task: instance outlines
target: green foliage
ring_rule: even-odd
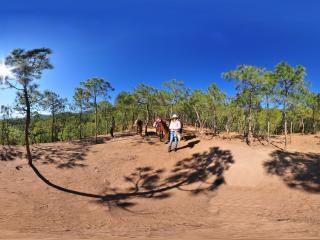
[[[235,131],[241,134],[252,134],[256,136],[269,136],[268,127],[271,134],[285,134],[284,120],[292,122],[294,132],[309,133],[314,133],[320,128],[320,94],[309,92],[304,77],[306,73],[303,66],[292,67],[286,62],[279,63],[273,72],[251,65],[240,65],[234,70],[222,74],[224,79],[235,80],[236,84],[236,95],[231,97],[222,92],[216,84],[212,83],[206,88],[191,90],[184,86],[184,82],[173,79],[163,83],[164,91],[144,84],[139,84],[130,92],[120,92],[116,98],[114,104],[107,101],[109,91],[114,90],[110,83],[101,78],[91,78],[83,82],[75,89],[72,107],[67,110],[68,102],[52,91],[39,92],[37,84],[31,84],[34,79],[40,78],[43,70],[52,68],[48,58],[51,53],[50,49],[39,49],[27,51],[16,48],[7,59],[8,63],[17,67],[14,71],[17,82],[14,86],[12,79],[7,79],[6,84],[12,87],[17,87],[21,84],[23,90],[17,92],[15,109],[23,113],[27,113],[29,107],[30,129],[30,138],[32,143],[59,141],[66,141],[107,134],[113,116],[115,120],[116,131],[132,129],[134,123],[137,118],[150,125],[153,119],[158,116],[168,120],[172,113],[177,113],[185,124],[190,124],[212,129],[217,133],[223,131]],[[1,106],[2,117],[0,121],[0,139],[2,144],[25,144],[23,119],[13,119],[11,113],[13,108]],[[35,113],[40,106],[45,110],[50,112],[51,116],[45,116]],[[36,65],[29,65],[34,61]]]

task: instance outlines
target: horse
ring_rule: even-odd
[[[159,135],[160,140],[161,142],[164,138],[166,142],[167,140],[168,142],[169,134],[169,129],[166,123],[162,119],[158,117],[153,124],[153,127],[157,128],[156,129],[157,134]]]
[[[136,130],[136,134],[140,134],[138,135],[142,136],[143,122],[141,119],[137,119],[135,122]]]

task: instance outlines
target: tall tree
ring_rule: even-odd
[[[209,86],[207,91],[211,99],[211,105],[213,117],[213,126],[214,132],[216,135],[217,129],[217,118],[218,118],[217,114],[217,110],[218,106],[224,103],[226,98],[226,94],[221,91],[215,83],[214,83],[210,85]]]
[[[317,94],[313,92],[308,91],[306,95],[306,106],[310,108],[312,111],[312,131],[314,135],[316,133],[317,125],[317,120],[316,116],[320,109],[320,95],[319,93]]]
[[[209,94],[203,92],[199,90],[196,90],[192,92],[189,99],[189,103],[193,110],[196,115],[197,122],[201,131],[203,127],[204,127],[208,119],[210,113],[208,112],[210,111],[209,106],[210,98]]]
[[[112,118],[113,110],[113,105],[108,101],[104,100],[100,102],[99,101],[98,108],[100,114],[101,122],[103,122],[105,127],[105,134],[108,134],[108,132],[111,120],[110,122],[109,118],[113,119]],[[102,129],[101,132],[103,132]]]
[[[264,75],[264,77],[262,87],[262,94],[264,97],[265,102],[266,106],[266,112],[267,132],[267,141],[269,144],[270,138],[270,105],[271,101],[275,99],[275,95],[276,79],[273,73],[274,72],[266,72]]]
[[[287,109],[291,106],[298,95],[305,91],[305,83],[304,79],[306,72],[305,68],[303,66],[299,65],[295,68],[291,66],[285,62],[281,62],[276,65],[274,73],[277,81],[277,87],[283,108],[283,124],[285,139],[285,149],[287,149]]]
[[[252,130],[253,116],[253,111],[257,106],[256,102],[257,98],[260,94],[263,80],[264,69],[259,67],[248,65],[239,65],[236,70],[230,71],[222,74],[223,78],[228,79],[232,79],[237,81],[236,89],[242,94],[244,94],[247,96],[246,100],[248,108],[248,131],[246,135],[248,145],[250,145],[252,141],[253,134]]]
[[[63,98],[60,97],[57,93],[47,90],[45,90],[43,96],[43,100],[41,104],[44,110],[49,110],[51,114],[52,119],[51,126],[51,142],[53,142],[57,140],[56,117],[57,113],[61,112],[66,109],[65,108],[67,101],[67,99]]]
[[[75,108],[79,110],[79,139],[82,139],[83,135],[83,124],[82,119],[83,115],[83,111],[85,111],[86,107],[86,96],[85,91],[83,88],[79,87],[75,89],[75,92],[73,98],[74,103],[75,107]]]
[[[2,115],[1,135],[1,141],[2,145],[5,145],[5,143],[9,144],[10,143],[9,138],[9,123],[8,119],[12,116],[12,108],[9,106],[1,105],[0,112]]]
[[[184,83],[183,81],[179,81],[175,79],[171,79],[163,84],[164,86],[165,87],[169,89],[170,98],[170,102],[171,106],[170,113],[172,115],[175,106],[178,102],[180,100],[184,98],[187,93],[188,90],[185,88]]]
[[[136,100],[133,94],[123,91],[117,95],[115,102],[115,107],[116,105],[117,109],[121,111],[122,117],[122,128],[123,130],[128,128],[128,117],[131,113],[131,127],[133,127],[135,119],[136,118],[134,109],[136,108]]]
[[[87,80],[81,83],[85,90],[86,96],[90,105],[93,106],[95,114],[95,142],[97,142],[98,126],[98,104],[97,106],[98,97],[102,96],[105,97],[109,97],[108,92],[110,90],[114,91],[114,89],[109,82],[101,78],[94,77]]]
[[[134,94],[135,98],[137,99],[137,103],[140,105],[145,107],[146,118],[145,123],[145,135],[147,135],[147,127],[149,123],[150,119],[150,109],[153,104],[155,99],[155,95],[157,91],[155,88],[148,86],[144,84],[139,84],[137,88],[135,89]]]
[[[29,141],[29,131],[31,116],[31,104],[30,99],[33,94],[33,90],[36,90],[37,85],[31,83],[36,79],[40,79],[42,75],[43,70],[53,68],[53,67],[49,60],[49,55],[51,54],[51,50],[48,48],[38,48],[32,50],[14,49],[6,58],[6,64],[7,64],[13,67],[12,71],[14,78],[15,82],[8,80],[6,82],[9,86],[14,88],[18,90],[18,97],[23,105],[23,109],[25,113],[25,143],[27,155],[28,160],[30,165],[32,165],[32,158]]]

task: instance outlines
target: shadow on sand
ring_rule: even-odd
[[[65,168],[69,169],[79,167],[86,167],[86,164],[83,163],[85,159],[86,153],[90,146],[85,143],[81,144],[79,141],[79,143],[70,145],[62,145],[58,147],[42,145],[37,146],[33,146],[33,161],[48,165],[50,164],[54,165],[58,168],[64,169]]]
[[[0,154],[0,161],[12,161],[18,158],[23,158],[25,153],[16,147],[8,146],[1,146],[0,149],[1,149]]]
[[[224,172],[229,169],[230,165],[234,163],[234,160],[229,150],[222,150],[217,147],[213,147],[207,152],[193,154],[190,158],[186,158],[176,163],[169,175],[170,176],[164,177],[165,169],[154,169],[148,166],[136,168],[136,171],[124,177],[125,181],[132,185],[124,191],[116,188],[106,188],[104,192],[108,193],[99,200],[100,203],[126,208],[136,205],[129,200],[137,197],[142,198],[163,199],[171,197],[170,190],[176,189],[189,192],[193,195],[215,190],[223,183],[225,183]]]
[[[221,184],[225,183],[224,172],[229,169],[230,165],[234,163],[233,156],[229,150],[222,150],[217,147],[213,147],[207,152],[193,154],[190,158],[186,158],[176,163],[174,167],[169,174],[163,169],[154,169],[148,166],[137,167],[134,172],[124,176],[124,180],[131,186],[126,189],[113,188],[106,186],[103,194],[94,194],[68,189],[53,183],[46,179],[33,164],[32,161],[28,163],[40,179],[50,186],[56,189],[73,194],[97,199],[98,203],[119,207],[126,209],[136,204],[132,200],[139,198],[164,199],[171,196],[170,190],[176,189],[189,192],[193,195],[216,190]]]
[[[320,193],[320,154],[312,153],[289,152],[277,150],[271,153],[270,155],[272,159],[264,163],[265,168],[268,173],[279,176],[289,187],[293,188],[302,189],[309,192],[316,193]]]

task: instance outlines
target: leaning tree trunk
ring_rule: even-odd
[[[27,155],[27,157],[29,165],[32,164],[32,157],[30,148],[29,135],[29,131],[31,115],[30,103],[28,94],[27,89],[27,88],[25,85],[23,92],[24,90],[24,95],[26,106],[26,110],[25,127],[25,144]]]

